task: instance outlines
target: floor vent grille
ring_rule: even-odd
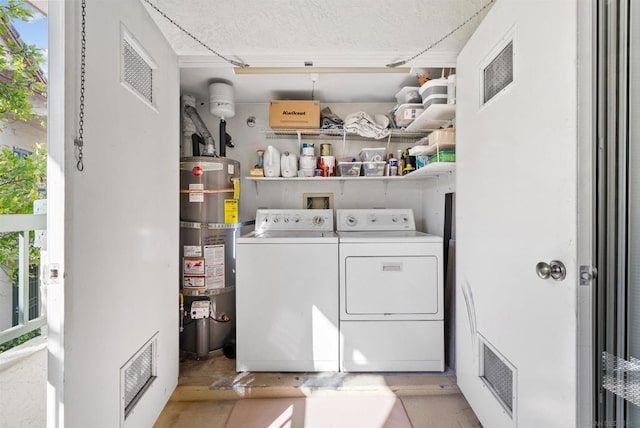
[[[501,404],[508,412],[512,417],[514,406],[514,398],[515,370],[510,363],[485,343],[481,341],[481,355],[480,376],[481,378]]]
[[[133,408],[139,401],[152,383],[156,377],[156,356],[157,340],[155,334],[154,337],[150,340],[127,361],[120,371],[121,383],[121,407],[124,420],[129,414]]]

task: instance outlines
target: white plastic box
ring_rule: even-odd
[[[404,104],[399,106],[395,113],[395,122],[398,127],[405,127],[412,123],[419,115],[423,112],[424,108],[422,104]],[[446,101],[446,94],[445,96],[445,103]]]
[[[378,162],[363,162],[362,167],[364,172],[364,176],[383,176],[385,171],[386,161],[380,161]]]
[[[386,148],[363,148],[359,155],[361,161],[366,162],[377,162],[385,160]]]
[[[419,87],[404,86],[395,96],[398,104],[421,103],[421,97],[419,93]]]
[[[434,94],[429,96],[423,101],[423,106],[425,110],[430,106],[434,104],[447,104],[447,95],[445,94]]]
[[[422,98],[423,104],[430,96],[435,95],[444,95],[446,100],[448,89],[448,79],[444,78],[434,79],[428,81],[420,87],[419,92]]]
[[[362,164],[362,162],[338,162],[338,171],[340,176],[359,176]]]

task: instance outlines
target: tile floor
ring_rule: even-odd
[[[181,362],[178,386],[154,426],[158,428],[204,427],[213,428],[225,428],[234,407],[238,401],[246,398],[259,399],[277,398],[302,399],[309,405],[318,397],[366,397],[395,396],[400,400],[414,428],[474,428],[482,426],[457,387],[455,377],[446,373],[410,373],[269,373],[235,372],[235,362],[226,358],[217,350],[201,361],[186,359]]]

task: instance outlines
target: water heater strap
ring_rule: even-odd
[[[225,189],[180,189],[180,193],[206,193],[210,194],[221,193],[234,193],[234,189],[232,188],[227,188]]]

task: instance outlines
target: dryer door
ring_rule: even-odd
[[[401,314],[405,315],[436,314],[438,310],[438,260],[436,256],[421,255],[412,256],[347,257],[345,261],[346,271],[345,291],[346,309],[347,314],[356,315],[388,315]]]

